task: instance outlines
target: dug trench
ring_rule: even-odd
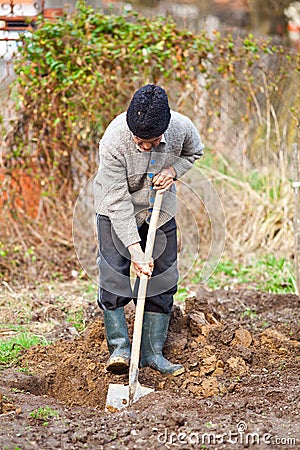
[[[139,373],[140,384],[154,388],[155,392],[146,396],[129,408],[113,413],[104,411],[109,382],[128,384],[128,375],[114,376],[104,372],[108,353],[101,313],[97,312],[90,320],[83,334],[75,337],[56,340],[49,346],[37,346],[23,352],[20,363],[24,371],[11,367],[0,372],[0,420],[1,430],[0,443],[2,449],[72,449],[87,448],[91,449],[112,448],[120,449],[197,448],[243,448],[257,445],[261,448],[300,448],[300,388],[300,301],[297,295],[278,295],[249,290],[221,290],[210,292],[201,288],[181,306],[174,306],[168,337],[164,351],[166,358],[184,365],[186,372],[178,377],[164,376],[149,368],[142,368]],[[129,305],[126,311],[130,336],[133,329],[134,309]],[[31,413],[38,410],[56,411],[42,420]]]

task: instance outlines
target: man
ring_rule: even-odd
[[[100,163],[94,186],[99,254],[97,261],[99,268],[99,285],[98,304],[103,311],[106,336],[110,355],[106,369],[117,375],[128,371],[130,360],[130,344],[124,310],[124,306],[136,297],[139,276],[143,273],[150,276],[145,305],[140,363],[142,367],[149,366],[165,374],[178,375],[184,372],[184,368],[180,365],[173,364],[164,357],[162,352],[166,339],[173,302],[173,297],[177,289],[178,274],[177,267],[177,244],[175,215],[176,209],[176,194],[174,181],[188,171],[203,153],[203,145],[195,126],[186,116],[170,110],[167,94],[160,86],[149,84],[139,89],[133,96],[127,111],[116,117],[107,128],[100,142]],[[164,193],[153,256],[154,261],[143,261],[147,233],[155,194],[159,190]],[[130,277],[130,266],[138,278],[133,288]]]

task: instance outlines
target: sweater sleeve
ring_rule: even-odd
[[[96,212],[101,204],[101,211],[105,210],[119,239],[127,247],[132,244],[140,241],[140,237],[137,229],[137,225],[134,213],[134,208],[128,188],[126,168],[126,164],[121,154],[118,154],[116,150],[112,151],[100,143],[100,163],[98,171],[94,181],[94,198]]]
[[[179,178],[183,175],[189,170],[190,170],[197,159],[200,159],[203,154],[204,145],[201,140],[200,136],[195,126],[190,119],[187,118],[187,131],[180,156],[172,165],[176,172],[176,178]]]

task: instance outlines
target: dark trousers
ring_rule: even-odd
[[[134,280],[130,278],[130,272],[131,258],[128,250],[117,237],[109,219],[107,216],[97,214],[98,255],[97,262],[99,269],[99,280],[98,303],[101,309],[108,309],[110,310],[127,305],[132,299],[135,301],[137,297],[139,279]],[[157,229],[153,253],[154,263],[154,268],[152,276],[149,280],[145,305],[145,311],[169,314],[171,311],[173,303],[173,297],[177,290],[178,273],[177,266],[177,242],[176,223],[174,218],[173,218]],[[141,240],[141,246],[144,252],[149,224],[145,223],[138,229]]]

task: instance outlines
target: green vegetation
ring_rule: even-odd
[[[24,249],[23,245],[17,244],[12,245],[14,246],[7,246],[2,242],[0,240],[0,261],[2,258],[3,264],[8,264],[13,267],[18,265],[18,261],[22,260],[27,266],[35,262],[37,258],[36,259],[35,249],[33,245]],[[0,277],[2,275],[0,271]]]
[[[76,329],[79,332],[83,331],[85,328],[85,317],[84,309],[82,308],[80,308],[76,310],[71,312],[67,315],[66,321],[72,324]]]
[[[47,345],[48,341],[44,337],[35,335],[27,332],[23,332],[9,338],[0,340],[0,365],[7,365],[16,361],[18,357],[22,350],[30,348],[31,346],[40,345]]]
[[[3,450],[12,450],[12,447],[9,447],[5,445],[3,448]],[[14,448],[13,446],[13,450],[21,450],[23,449],[18,446],[15,446]]]
[[[242,124],[249,121],[251,112],[257,110],[256,94],[261,95],[261,74],[267,81],[267,96],[280,95],[280,83],[290,77],[296,66],[296,61],[269,40],[258,41],[252,34],[240,39],[216,33],[212,39],[203,33],[197,34],[178,28],[172,19],[159,16],[147,18],[137,13],[126,12],[122,15],[106,15],[78,0],[74,12],[51,21],[40,18],[37,29],[31,36],[25,37],[16,63],[19,118],[12,133],[7,136],[9,149],[5,155],[8,167],[12,161],[28,166],[28,171],[35,175],[42,188],[42,196],[46,198],[59,191],[62,196],[61,186],[73,186],[73,177],[81,167],[76,167],[77,158],[70,157],[78,151],[85,165],[85,171],[91,174],[95,171],[97,143],[110,119],[126,109],[130,98],[136,87],[147,82],[159,83],[169,88],[171,101],[182,108],[196,101],[208,91],[210,100],[206,114],[221,117],[221,92],[239,93],[247,101],[241,109]],[[269,71],[266,63],[271,56],[276,63],[276,70]],[[33,154],[37,166],[32,168]],[[200,74],[203,82],[201,87],[198,82]],[[210,126],[207,133],[213,132],[214,128]]]
[[[295,291],[295,280],[292,274],[293,270],[290,263],[284,258],[277,258],[271,255],[267,255],[261,259],[255,260],[252,264],[244,265],[241,263],[236,263],[229,259],[222,259],[215,271],[207,282],[207,286],[212,289],[224,288],[226,286],[240,286],[244,287],[248,285],[260,291],[278,293],[290,293]],[[198,283],[197,274],[190,280],[194,283]]]
[[[179,285],[177,292],[175,296],[175,300],[180,302],[184,302],[186,299],[188,295],[188,291],[186,287],[180,286]]]
[[[58,18],[55,22],[41,19],[33,36],[25,37],[16,66],[20,120],[27,131],[31,132],[30,141],[23,127],[21,134],[16,129],[11,135],[11,151],[6,154],[7,162],[19,160],[25,162],[30,154],[30,162],[33,153],[43,158],[43,169],[29,167],[34,172],[42,186],[42,195],[46,198],[59,191],[60,185],[73,184],[74,161],[70,159],[73,152],[79,151],[91,174],[95,167],[95,157],[98,141],[110,119],[126,108],[130,97],[136,86],[147,82],[159,82],[170,85],[174,84],[195,83],[199,72],[209,73],[204,63],[210,60],[209,54],[214,51],[214,45],[206,36],[196,36],[185,30],[178,29],[172,20],[161,17],[148,19],[135,13],[127,13],[123,15],[106,15],[88,6],[82,1],[77,2],[75,13]],[[215,65],[226,59],[219,53],[219,60],[213,63],[214,73],[219,73]],[[226,63],[221,72],[225,77],[228,71]],[[241,47],[243,54],[250,54],[248,50]],[[215,46],[217,54],[220,43]]]
[[[59,418],[59,413],[56,411],[47,406],[43,408],[41,407],[31,412],[29,415],[32,418],[41,421],[43,421],[43,425],[47,426],[49,423],[49,419],[54,418]]]
[[[211,277],[202,285],[212,290],[231,287],[232,288],[245,288],[256,289],[263,292],[282,293],[295,293],[295,279],[292,274],[293,270],[290,263],[284,258],[277,258],[272,255],[267,255],[259,259],[254,260],[253,263],[246,265],[223,257]],[[187,279],[183,280],[178,289],[175,299],[180,302],[184,302],[188,296],[190,290],[194,291],[196,286],[203,282],[201,274],[195,267],[188,275]],[[255,317],[255,311],[249,310],[245,310],[242,316]],[[264,322],[263,326],[269,325]],[[202,265],[203,261],[198,263]]]
[[[257,317],[257,313],[256,312],[251,310],[251,308],[247,308],[242,314],[242,317],[247,317],[251,319],[255,319]]]

